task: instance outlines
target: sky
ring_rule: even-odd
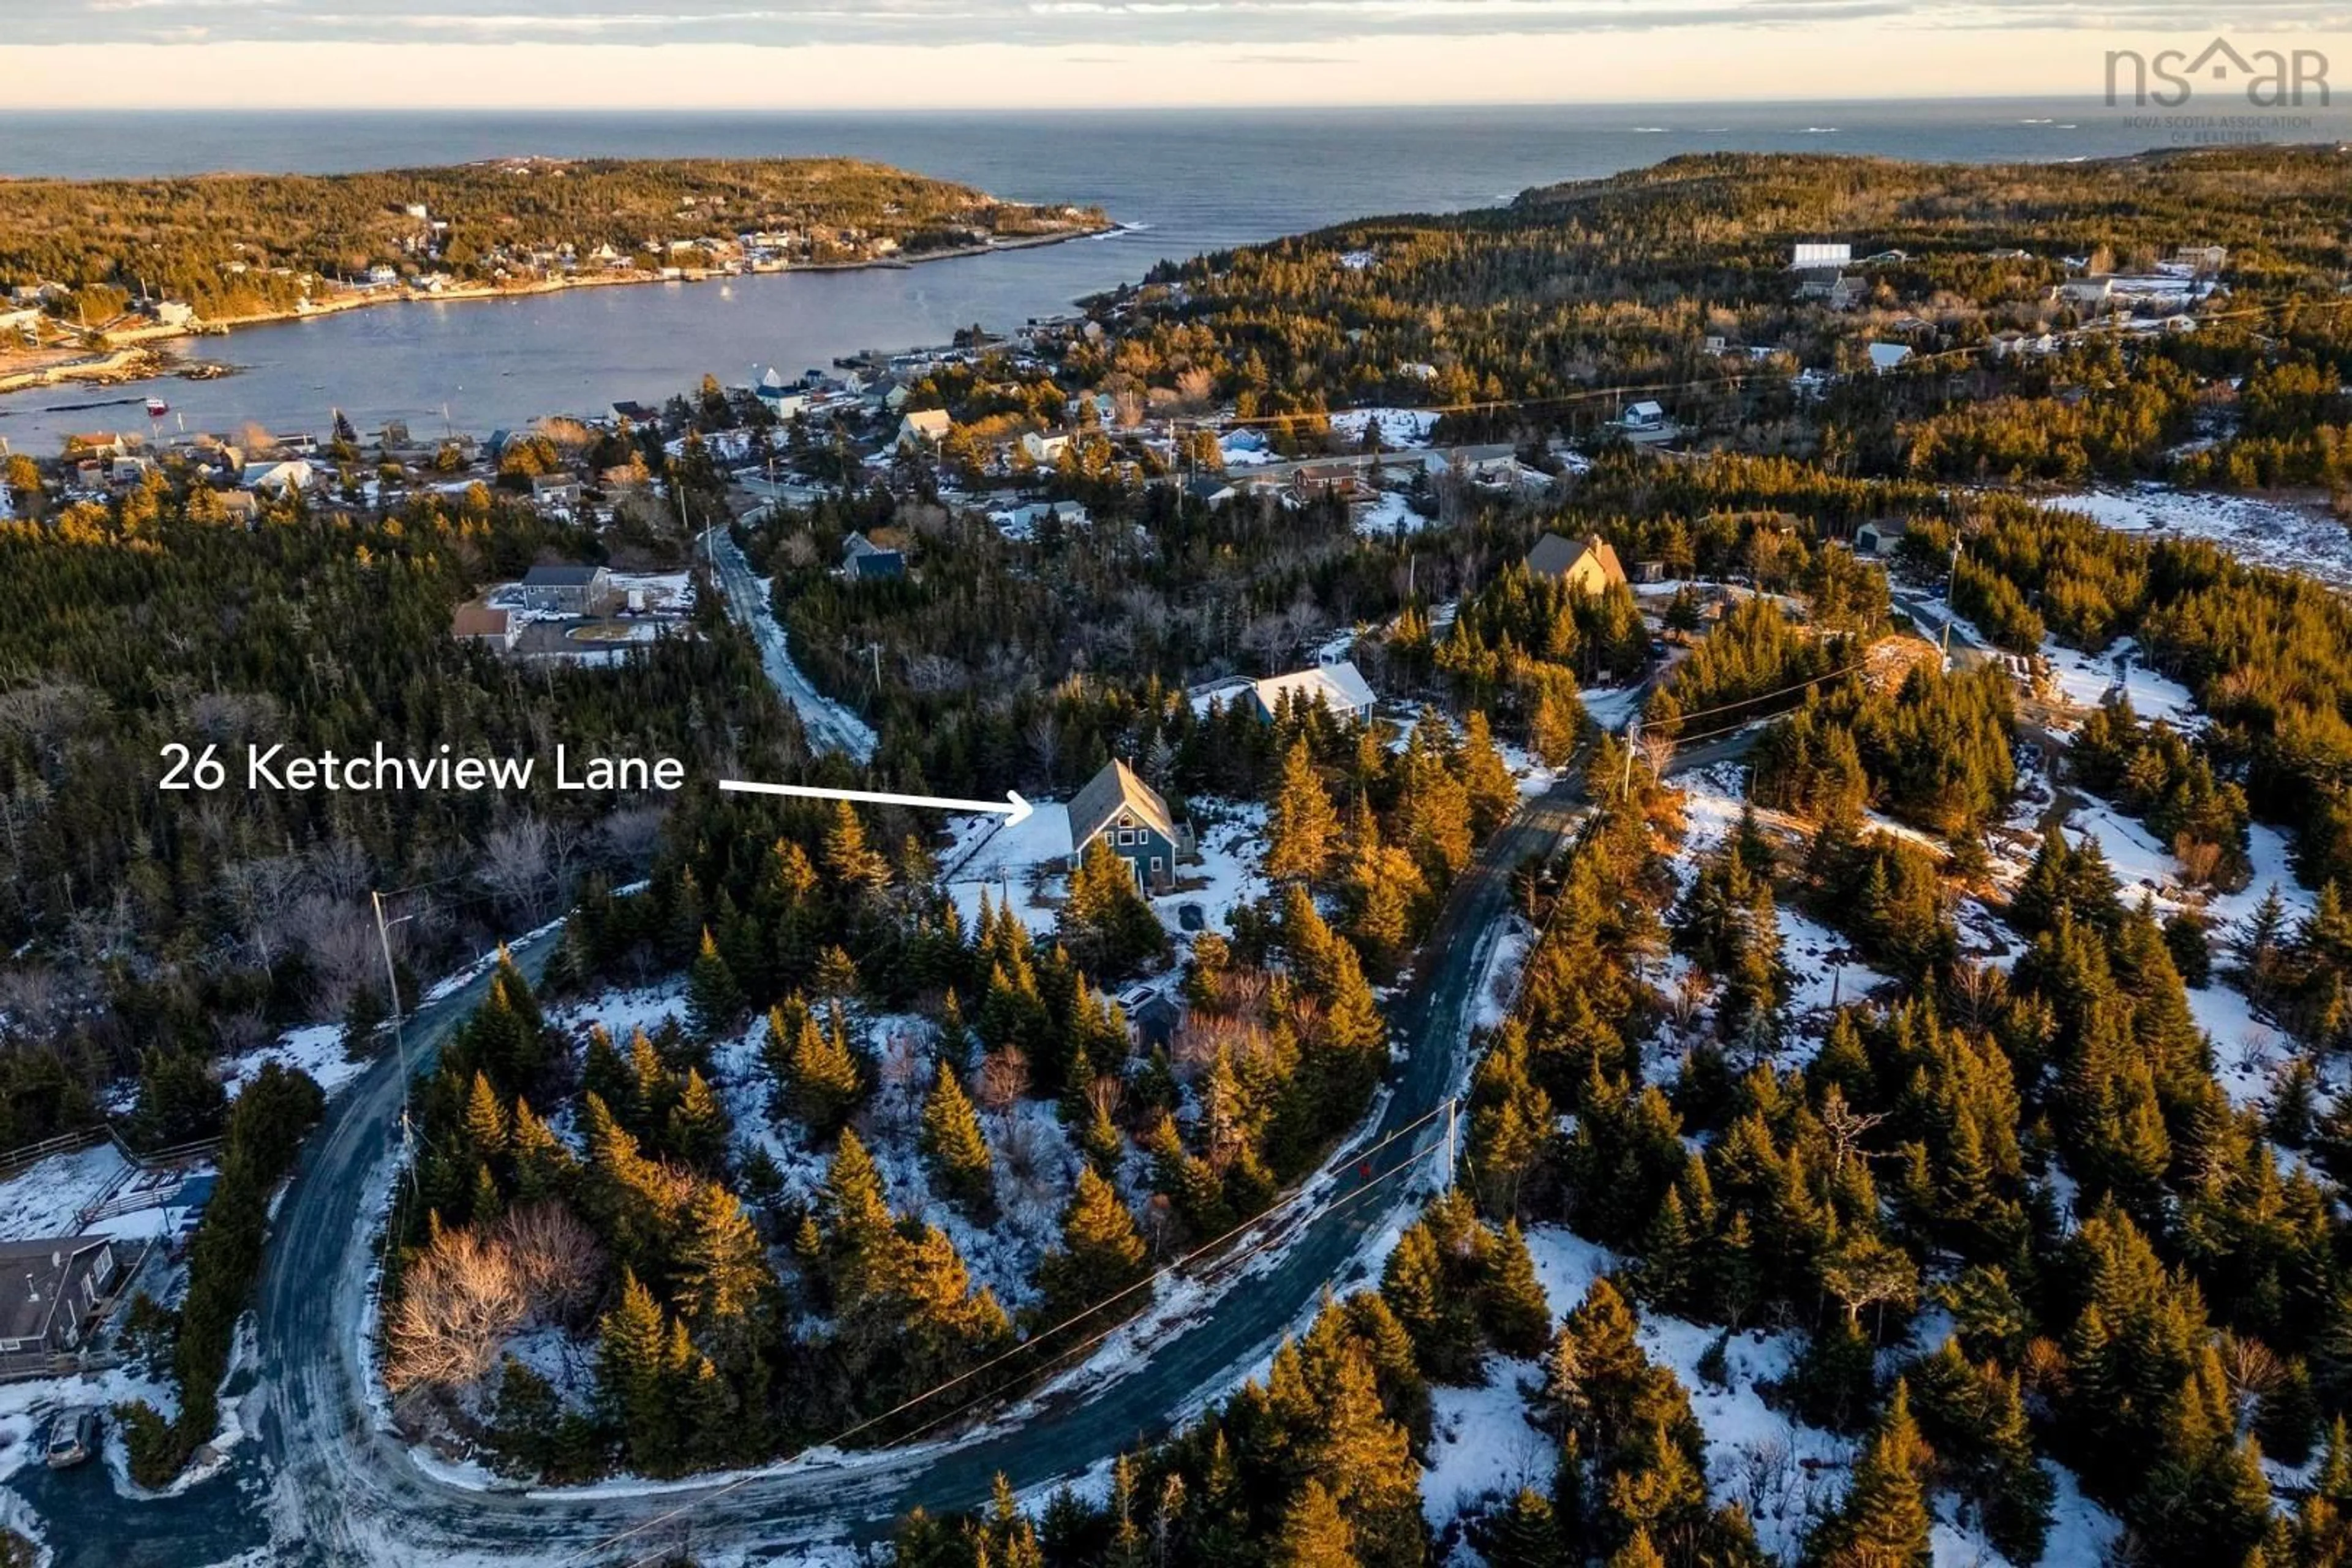
[[[2343,90],[2352,91],[2352,0],[2119,0],[2099,5],[2051,0],[0,0],[0,92],[22,109],[230,108],[888,109],[1524,102],[1656,102],[2094,95],[2103,90],[2109,50],[2199,49],[2221,27],[2240,50],[2313,51],[2342,62]]]

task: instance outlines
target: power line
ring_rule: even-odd
[[[1865,668],[1868,662],[1865,658],[1789,686],[1705,708],[1688,710],[1657,721],[1664,723],[1680,723],[1689,719],[1728,710],[1791,693],[1813,685]]]
[[[817,1448],[835,1447],[1028,1351],[1053,1335],[1097,1315],[1104,1310],[1300,1203],[1310,1194],[1306,1189],[1173,1260],[1137,1282],[1046,1329],[982,1363],[914,1394],[887,1412],[864,1419],[817,1443],[802,1445],[783,1464]],[[569,1560],[581,1563],[620,1543],[677,1521],[699,1509],[777,1473],[773,1466],[740,1476],[667,1511],[578,1550]],[[1440,1144],[1433,1143],[1412,1152],[1403,1161],[1306,1214],[1307,1220],[1336,1211],[1423,1160]],[[909,1441],[1019,1386],[1017,1380],[993,1387],[902,1435],[899,1441]],[[1455,1097],[1399,1128],[1352,1159],[1360,1163],[1454,1106]],[[1284,1239],[1280,1234],[1270,1233],[1235,1253],[1228,1263],[1244,1262]],[[1128,1325],[1123,1320],[1066,1350],[1065,1354],[1078,1354],[1094,1348]],[[631,1560],[630,1568],[656,1559],[643,1556]]]

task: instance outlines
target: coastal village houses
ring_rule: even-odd
[[[936,446],[946,438],[952,427],[951,418],[945,410],[925,410],[904,415],[899,426],[896,444],[901,447],[916,447]]]

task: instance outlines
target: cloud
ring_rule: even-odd
[[[9,24],[13,45],[169,43],[196,34],[210,43],[403,44],[419,43],[803,46],[880,44],[928,47],[975,45],[1307,46],[1357,38],[1641,33],[1727,27],[1782,29],[1876,17],[1924,28],[2013,27],[2204,32],[2217,26],[2210,0],[2116,0],[2095,8],[2062,0],[880,0],[852,5],[835,0],[712,0],[665,8],[656,0],[327,0],[317,6],[294,0],[38,0]],[[2257,0],[2230,7],[2227,26],[2236,33],[2340,30],[2352,24],[2347,0]]]

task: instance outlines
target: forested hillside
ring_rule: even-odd
[[[562,910],[583,871],[632,876],[651,863],[662,800],[554,789],[552,746],[690,757],[784,752],[800,742],[747,643],[711,605],[690,628],[606,668],[505,663],[449,635],[452,609],[488,582],[516,576],[538,558],[601,557],[612,542],[547,522],[500,490],[416,493],[376,513],[293,497],[271,504],[251,529],[220,517],[212,489],[160,474],[118,501],[74,503],[0,529],[0,931],[12,956],[0,968],[0,1025],[14,1047],[0,1058],[0,1140],[14,1144],[87,1124],[100,1089],[120,1072],[163,1085],[203,1085],[213,1058],[260,1044],[294,1024],[350,1014],[364,1030],[386,1007],[369,891],[415,889],[398,940],[410,984]],[[380,742],[390,754],[541,756],[530,791],[247,789],[246,748],[283,745],[288,754],[370,754]],[[142,1112],[142,1131],[167,1144],[216,1131],[220,1095],[163,1089]],[[224,788],[164,791],[172,745],[216,750]]]
[[[50,282],[89,292],[90,308],[65,313],[97,324],[133,295],[184,300],[212,319],[289,308],[308,289],[308,277],[356,280],[378,265],[436,264],[464,279],[542,270],[560,247],[585,261],[606,246],[621,258],[661,266],[669,242],[782,230],[814,241],[812,260],[861,260],[876,254],[863,242],[885,237],[910,254],[971,244],[976,236],[1014,237],[1100,224],[1100,216],[1005,203],[979,191],[856,160],[514,160],[453,166],[326,175],[225,174],[149,181],[0,180],[0,289]]]
[[[1694,154],[1609,178],[1529,192],[1507,206],[1452,216],[1364,219],[1289,240],[1169,264],[1104,307],[1121,330],[1099,366],[1173,388],[1196,376],[1211,395],[1311,446],[1327,431],[1327,413],[1369,400],[1445,408],[1444,434],[1473,440],[1556,426],[1590,435],[1634,397],[1656,395],[1682,423],[1740,448],[1820,456],[1840,471],[1991,479],[2166,474],[2231,483],[2344,483],[2347,409],[2340,391],[2352,345],[2341,289],[2351,255],[2339,216],[2348,156],[2339,148],[2252,148],[2160,153],[2095,163],[1991,167],[1762,154]],[[2226,250],[2226,292],[2204,302],[2193,331],[2125,341],[2082,302],[2052,297],[2061,283],[2109,273],[2147,274],[2190,245]],[[1804,293],[1790,266],[1793,245],[1830,239],[1850,245],[1855,300],[1843,310]],[[1867,340],[1902,343],[1935,369],[1798,393],[1793,369],[1854,369]],[[1982,351],[2002,331],[2072,333],[2053,351],[1990,357]],[[2168,450],[2226,411],[2235,438],[2191,456]]]

